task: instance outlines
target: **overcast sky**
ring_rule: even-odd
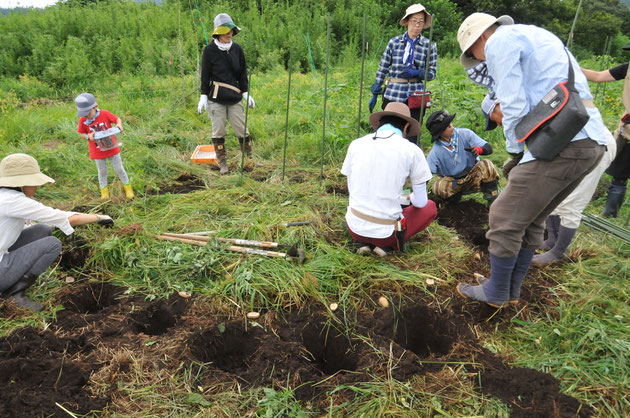
[[[56,0],[0,0],[0,8],[26,7],[43,7],[54,4],[58,1]]]

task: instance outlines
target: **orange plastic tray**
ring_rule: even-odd
[[[198,145],[190,158],[193,164],[205,164],[218,165],[218,160],[216,156],[215,150],[213,145]]]

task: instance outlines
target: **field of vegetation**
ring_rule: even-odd
[[[29,296],[47,306],[42,313],[25,312],[8,303],[0,304],[0,377],[3,386],[0,416],[382,416],[624,416],[629,409],[630,307],[628,286],[630,245],[582,224],[564,263],[529,270],[520,307],[495,310],[460,298],[454,290],[459,281],[472,282],[474,272],[488,274],[487,213],[480,195],[466,196],[462,204],[440,210],[436,222],[409,242],[407,253],[380,258],[356,255],[344,224],[348,186],[339,171],[349,142],[369,132],[367,100],[379,56],[372,51],[366,58],[362,110],[359,118],[360,58],[338,55],[328,74],[325,137],[322,160],[325,73],[320,56],[313,72],[307,60],[292,69],[288,132],[285,124],[289,75],[281,59],[274,59],[252,71],[251,93],[257,106],[247,112],[255,159],[242,161],[235,136],[227,136],[230,175],[220,176],[214,167],[191,164],[189,157],[196,146],[212,142],[208,116],[196,114],[198,94],[193,52],[186,54],[190,66],[181,80],[175,54],[172,74],[92,69],[91,77],[70,82],[74,69],[61,70],[58,81],[36,74],[0,78],[0,142],[3,156],[20,151],[36,156],[44,172],[58,181],[37,190],[38,200],[61,209],[110,214],[116,221],[114,228],[79,227],[71,237],[55,232],[65,245],[62,256],[33,286]],[[124,127],[121,154],[137,195],[133,201],[126,200],[120,183],[110,171],[112,199],[100,200],[96,168],[88,158],[87,145],[78,135],[73,98],[88,87],[102,107],[121,117]],[[484,91],[467,80],[457,58],[447,56],[439,60],[438,78],[429,85],[434,95],[432,111],[444,108],[457,113],[454,125],[473,129],[492,144],[496,152],[489,157],[499,168],[507,158],[500,129],[486,134],[480,106]],[[305,249],[306,261],[232,253],[216,237],[277,241]],[[592,87],[607,125],[614,128],[622,111],[620,83]],[[213,231],[205,247],[157,240],[155,234]],[[611,177],[604,176],[586,213],[601,214]],[[613,222],[623,228],[630,211],[626,204]],[[603,57],[580,61],[586,68],[602,68]],[[422,132],[423,150],[430,148],[429,135]],[[246,319],[252,310],[261,314],[258,319]],[[300,221],[312,223],[304,226],[285,226]],[[286,133],[286,167],[283,160]]]

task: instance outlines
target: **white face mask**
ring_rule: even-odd
[[[231,41],[228,43],[223,43],[219,42],[218,38],[216,38],[215,37],[214,42],[220,50],[224,51],[228,51],[231,47],[233,43],[233,41]]]

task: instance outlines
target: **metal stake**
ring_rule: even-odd
[[[325,136],[326,126],[326,118],[327,96],[327,82],[329,66],[329,55],[330,33],[330,21],[331,23],[330,15],[328,12],[327,38],[326,51],[326,63],[325,78],[324,95],[323,118],[322,142],[321,155],[320,185],[321,186],[323,179],[324,157]]]
[[[574,31],[578,17],[580,9],[582,4],[582,0],[580,0],[579,4],[578,5],[572,26],[567,40],[566,47],[570,48],[571,43],[573,36]]]
[[[288,136],[289,118],[290,96],[291,86],[292,64],[292,51],[290,50],[289,62],[288,75],[288,80],[287,101],[286,110],[285,131],[285,135],[283,157],[282,180],[283,182],[285,177],[286,155]]]

